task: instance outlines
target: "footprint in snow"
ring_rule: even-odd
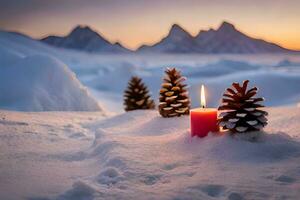
[[[180,165],[177,163],[171,163],[169,164],[165,164],[162,168],[162,169],[167,170],[172,170],[178,167]]]
[[[113,167],[121,169],[119,168],[125,168],[126,166],[126,165],[122,160],[122,158],[118,157],[114,157],[110,159],[106,162],[105,166],[109,167]]]
[[[149,185],[153,185],[157,183],[161,178],[162,175],[148,175],[147,177],[146,175],[142,181],[144,184]]]
[[[78,133],[75,133],[69,136],[69,138],[75,138],[73,139],[84,137],[85,135],[85,134],[81,132],[76,132]]]
[[[120,174],[118,170],[114,168],[108,168],[106,169],[102,172],[100,174],[97,179],[98,183],[105,185],[113,185],[117,183],[122,180],[123,180],[123,178]]]
[[[285,175],[282,175],[278,177],[274,180],[276,181],[287,184],[293,183],[297,180],[293,178]]]
[[[10,125],[14,126],[17,125],[24,126],[28,126],[29,124],[24,122],[10,121],[0,121],[0,124],[6,125]]]
[[[229,194],[228,199],[229,200],[243,200],[244,199],[242,195],[238,193],[234,192],[233,192]]]
[[[64,128],[68,128],[67,129],[75,127],[71,124],[66,124],[68,125],[64,125]]]
[[[220,196],[225,192],[226,188],[225,186],[221,185],[210,184],[208,185],[203,185],[194,187],[194,189],[199,189],[206,194],[211,197],[218,197]]]

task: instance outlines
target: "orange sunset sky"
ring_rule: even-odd
[[[261,38],[281,45],[287,48],[300,50],[300,0],[254,0],[250,1],[236,0],[212,0],[208,1],[200,0],[151,0],[147,1],[137,0],[0,0],[0,29],[15,31],[19,31],[35,38],[40,38],[50,34],[63,35],[69,33],[72,28],[79,24],[88,25],[100,33],[112,42],[120,41],[124,46],[134,49],[143,44],[151,44],[156,42],[166,35],[170,27],[174,23],[178,23],[193,35],[195,35],[202,29],[217,28],[223,20],[231,22],[241,31],[253,37]]]

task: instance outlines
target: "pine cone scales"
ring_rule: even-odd
[[[154,109],[155,107],[154,101],[150,98],[149,92],[147,88],[144,83],[143,84],[141,78],[135,76],[133,77],[132,77],[128,84],[128,88],[125,90],[124,95],[124,103],[125,111],[127,111],[139,109]]]
[[[260,102],[264,101],[264,98],[257,98],[253,97],[256,95],[258,88],[254,87],[248,90],[247,89],[248,84],[249,80],[244,81],[242,86],[238,83],[233,83],[232,86],[234,88],[228,88],[223,96],[222,105],[217,110],[225,110],[219,115],[218,124],[225,129],[229,129],[232,133],[239,133],[258,130],[262,129],[263,127],[267,125],[267,120],[266,116],[269,114],[267,112],[259,109],[259,108],[264,107]]]
[[[163,80],[162,87],[160,91],[160,95],[159,99],[160,103],[159,106],[159,110],[160,114],[164,117],[172,117],[184,115],[189,114],[190,105],[190,101],[188,96],[188,92],[186,88],[188,86],[185,84],[183,84],[183,82],[186,78],[181,76],[180,72],[178,71],[174,68],[171,69],[167,68],[166,72],[165,70],[166,75]]]

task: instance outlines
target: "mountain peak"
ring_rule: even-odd
[[[97,34],[98,36],[98,33],[91,29],[89,26],[85,25],[79,25],[77,26],[71,31],[70,35],[85,33],[86,34]]]
[[[175,24],[172,25],[170,29],[171,31],[174,30],[178,30],[185,31],[180,25],[175,23]]]
[[[218,29],[219,30],[236,30],[234,25],[228,22],[225,21],[224,20]]]
[[[177,25],[176,23],[171,26],[171,27],[168,35],[172,37],[178,37],[182,38],[180,37],[190,36],[189,32],[188,32],[184,29],[178,24]]]
[[[49,36],[41,40],[44,42],[58,47],[61,47],[82,50],[90,52],[127,52],[128,50],[118,43],[117,44],[113,44],[107,40],[99,33],[95,31],[88,26],[84,25],[79,25],[75,27],[74,27],[68,35],[63,37],[55,36]]]
[[[73,29],[84,29],[91,30],[91,28],[89,26],[85,25],[78,25]]]
[[[194,37],[177,24],[172,25],[170,30],[169,35],[159,42],[151,46],[144,46],[143,48],[139,48],[144,52],[183,53],[248,53],[269,53],[288,52],[289,50],[283,48],[275,44],[271,43],[261,40],[250,37],[240,31],[236,29],[234,25],[225,21],[221,23],[218,29],[211,29],[199,32],[197,36]]]
[[[177,25],[176,23],[172,25],[169,32],[172,33],[181,33],[179,32],[189,33],[187,31],[178,24]]]

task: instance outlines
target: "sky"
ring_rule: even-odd
[[[66,35],[77,25],[88,25],[112,42],[119,42],[129,48],[134,49],[143,44],[152,44],[158,41],[167,34],[172,24],[177,23],[193,35],[195,35],[201,30],[205,30],[211,28],[217,28],[224,20],[234,24],[241,31],[253,37],[264,39],[281,45],[287,48],[300,50],[300,0],[185,0],[0,0],[0,29],[21,32],[35,38],[41,38],[50,34],[61,35]]]

